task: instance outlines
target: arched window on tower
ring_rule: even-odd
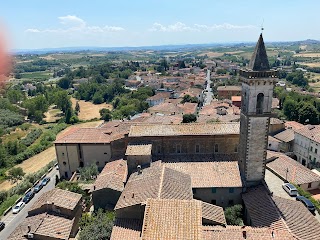
[[[263,114],[264,97],[264,94],[263,93],[259,93],[257,96],[257,101],[256,110],[256,114]]]

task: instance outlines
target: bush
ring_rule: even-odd
[[[22,177],[26,174],[22,171],[24,170],[20,167],[16,167],[11,169],[8,171],[8,179],[15,181],[22,179]]]
[[[18,195],[14,195],[8,198],[3,202],[0,205],[0,216],[3,215],[4,211],[6,210],[14,204],[16,200],[21,196]]]
[[[225,210],[225,214],[226,220],[228,225],[236,225],[243,226],[242,213],[243,208],[242,205],[238,204],[231,207],[226,208]]]
[[[182,123],[187,123],[196,122],[197,120],[197,116],[193,114],[185,114],[183,115],[183,119]]]
[[[40,136],[42,134],[42,130],[39,128],[35,129],[33,129],[30,133],[29,132],[25,138],[21,139],[20,143],[23,144],[28,147],[29,146],[35,142]]]
[[[90,166],[84,167],[79,169],[80,175],[81,180],[82,180],[86,181],[91,180],[99,174],[98,168],[96,164],[91,164]]]
[[[0,109],[0,121],[1,125],[5,127],[9,127],[19,125],[23,123],[24,121],[24,117],[21,115],[15,112],[11,111],[7,109]]]

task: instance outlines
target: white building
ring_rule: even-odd
[[[294,152],[297,157],[297,160],[303,165],[310,167],[316,166],[320,166],[320,125],[307,125],[300,129],[296,130],[295,129],[294,148]]]

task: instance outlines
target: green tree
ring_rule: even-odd
[[[85,181],[91,180],[99,174],[98,168],[96,164],[95,165],[94,163],[89,166],[83,167],[84,168],[79,168],[80,176],[81,179]]]
[[[226,220],[228,225],[236,225],[243,226],[242,213],[243,208],[242,205],[238,204],[231,207],[227,207],[225,210],[225,214]]]
[[[63,77],[65,78],[61,78],[57,83],[58,86],[63,89],[67,89],[71,87],[72,83],[72,79],[68,77]]]
[[[183,115],[183,119],[182,123],[187,123],[196,122],[197,120],[197,116],[193,114],[185,114]]]
[[[83,215],[79,224],[81,228],[81,231],[79,236],[79,240],[105,240],[110,239],[111,234],[114,220],[115,217],[114,212],[105,212],[104,213],[102,209],[99,209],[98,211],[94,213],[90,216],[86,214]]]
[[[80,112],[80,108],[79,101],[77,101],[75,106],[75,110],[78,114]]]
[[[196,97],[191,97],[191,96],[187,94],[185,95],[184,96],[181,102],[182,103],[189,102],[194,103],[198,103],[198,98]]]
[[[283,105],[283,110],[284,114],[289,120],[298,121],[299,119],[298,109],[298,105],[296,101],[290,98],[288,99],[286,99]]]
[[[26,174],[22,171],[24,170],[20,167],[13,167],[15,168],[11,168],[8,172],[8,178],[13,181],[15,182],[16,181],[22,179],[22,177]]]
[[[24,99],[24,97],[21,91],[19,90],[8,90],[7,92],[7,96],[10,102],[12,103],[16,103]]]
[[[99,111],[100,113],[101,119],[105,121],[110,121],[112,119],[112,115],[110,110],[105,108],[104,108]]]
[[[303,103],[303,108],[302,106],[299,110],[299,122],[302,123],[319,124],[319,115],[316,108],[312,105],[309,103]]]

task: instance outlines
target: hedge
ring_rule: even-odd
[[[37,129],[33,129],[30,133],[29,132],[25,138],[21,139],[20,143],[23,144],[28,147],[29,146],[32,144],[39,138],[43,131],[41,130],[43,129],[38,128]]]
[[[313,198],[311,194],[307,191],[303,190],[302,188],[297,185],[293,184],[297,189],[299,194],[300,195],[305,197],[311,201],[314,205],[319,214],[320,214],[320,202]]]

